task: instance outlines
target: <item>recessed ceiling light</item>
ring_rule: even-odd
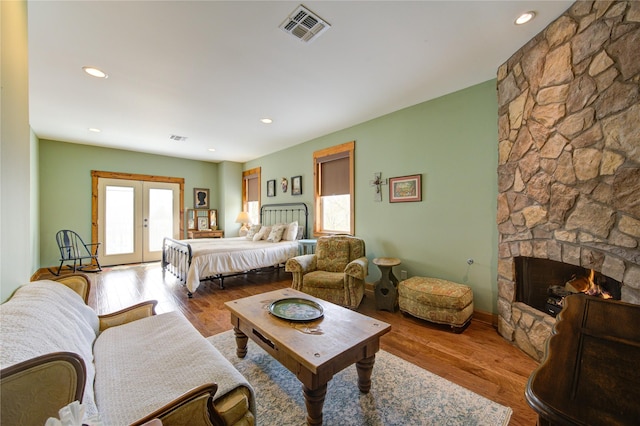
[[[83,67],[84,72],[94,77],[101,78],[108,78],[108,75],[103,71],[97,68],[93,67],[92,67],[87,66]]]
[[[272,124],[273,122],[273,120],[269,118],[262,118],[260,121],[265,124]]]
[[[216,148],[209,148],[208,151],[213,152],[217,151],[214,149]]]
[[[515,24],[517,25],[521,25],[526,23],[530,21],[535,17],[536,13],[533,11],[529,11],[522,14],[515,20]]]
[[[101,132],[101,129],[95,128],[90,128],[88,129],[90,132],[99,133]]]

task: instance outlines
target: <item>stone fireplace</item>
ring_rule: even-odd
[[[497,223],[499,236],[498,258],[498,329],[500,334],[538,361],[543,357],[545,342],[555,321],[554,317],[517,299],[517,262],[521,257],[549,260],[594,271],[619,283],[619,294],[622,301],[640,305],[640,1],[579,1],[517,52],[498,69],[499,142]]]
[[[523,256],[515,257],[516,296],[516,302],[520,302],[554,317],[564,308],[564,300],[566,296],[576,293],[583,293],[605,299],[621,300],[621,282],[590,269],[558,261]]]

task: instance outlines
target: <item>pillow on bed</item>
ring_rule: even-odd
[[[258,241],[263,239],[267,239],[269,235],[271,230],[271,226],[262,226],[260,230],[254,235],[253,240],[254,241]]]
[[[249,240],[253,240],[254,237],[262,227],[261,224],[254,224],[256,225],[251,225],[246,236],[247,239]]]
[[[295,241],[298,233],[298,223],[299,222],[295,221],[286,225],[286,229],[283,235],[282,239],[284,240],[291,241]]]
[[[287,225],[274,225],[271,230],[267,239],[268,242],[278,242],[282,240],[284,233],[287,228]]]

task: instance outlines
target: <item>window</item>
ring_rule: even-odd
[[[252,224],[260,223],[260,176],[261,170],[258,166],[258,168],[251,169],[243,172],[243,190],[242,195],[243,201],[243,205],[242,209],[248,213]]]
[[[354,234],[354,157],[355,141],[314,152],[314,200],[315,204],[314,225],[314,235],[322,235],[340,233]]]

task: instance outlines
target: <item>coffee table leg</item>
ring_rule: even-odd
[[[237,328],[234,327],[234,333],[237,347],[236,351],[236,355],[240,358],[244,358],[247,353],[247,347],[248,337],[242,332]]]
[[[323,416],[322,412],[327,388],[327,384],[325,384],[313,390],[303,385],[302,386],[307,412],[307,421],[308,425],[321,426],[323,422]]]
[[[371,386],[371,378],[373,367],[375,360],[375,355],[370,357],[362,359],[362,360],[356,363],[356,365],[358,376],[358,384],[359,390],[363,393],[369,393]]]

